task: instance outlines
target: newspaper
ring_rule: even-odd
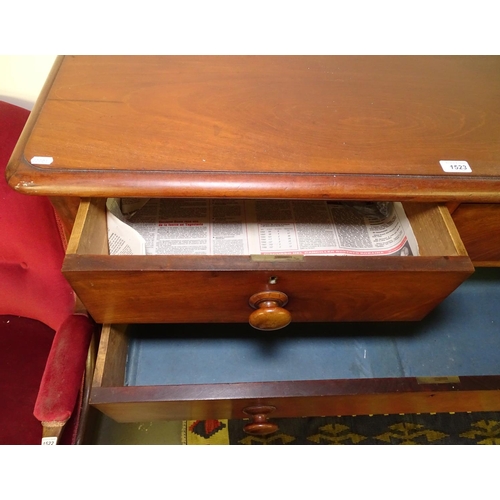
[[[108,231],[110,254],[119,255],[292,255],[418,255],[418,245],[402,205],[398,203],[352,203],[325,201],[200,199],[153,199],[131,200],[109,199],[108,204]]]

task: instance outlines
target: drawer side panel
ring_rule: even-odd
[[[469,255],[474,265],[484,267],[500,267],[500,204],[460,204],[457,209],[453,212],[453,219]]]

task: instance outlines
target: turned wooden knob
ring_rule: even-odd
[[[252,421],[244,426],[244,431],[249,434],[254,435],[267,435],[275,432],[279,429],[277,425],[267,420],[267,415],[277,409],[273,406],[258,406],[254,407],[249,407],[244,409],[243,412],[251,417]]]
[[[257,293],[251,296],[249,300],[250,306],[257,309],[250,314],[249,321],[251,326],[259,330],[268,331],[277,330],[286,327],[291,321],[291,313],[282,307],[288,303],[288,296],[282,292],[276,291],[266,291]]]

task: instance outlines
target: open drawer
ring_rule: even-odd
[[[500,270],[481,269],[421,322],[340,323],[332,327],[331,323],[293,323],[288,328],[256,337],[250,325],[210,324],[176,324],[104,325],[96,365],[90,403],[117,422],[149,422],[157,420],[184,420],[265,417],[261,418],[398,413],[473,411],[500,411],[500,368],[497,354],[500,348],[498,301],[500,297]]]
[[[421,319],[475,271],[446,207],[431,204],[403,203],[419,245],[420,256],[373,256],[368,257],[320,256],[261,258],[250,256],[108,256],[105,199],[87,199],[82,201],[75,223],[63,268],[63,273],[94,319],[101,323],[246,323],[254,310],[249,303],[251,297],[261,292],[270,293],[271,297],[266,306],[273,318],[258,329],[267,330],[276,329],[272,319],[284,311],[279,300],[273,301],[281,293],[288,297],[286,308],[293,322],[369,321],[404,321]]]

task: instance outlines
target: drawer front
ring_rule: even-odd
[[[430,259],[411,262],[395,270],[387,260],[371,261],[372,270],[353,269],[345,259],[339,257],[335,269],[321,270],[284,270],[276,267],[266,270],[256,269],[249,271],[226,270],[172,271],[151,268],[152,264],[128,271],[108,270],[108,259],[85,259],[85,264],[69,258],[65,274],[94,319],[100,323],[116,322],[121,323],[247,322],[253,310],[249,303],[250,297],[258,292],[273,290],[284,292],[288,297],[286,308],[290,313],[293,321],[354,321],[419,320],[454,290],[472,272],[467,262]],[[80,269],[75,271],[67,270],[70,264]],[[270,279],[277,280],[276,285],[269,285]]]
[[[92,388],[90,404],[117,422],[146,422],[164,420],[253,419],[252,413],[260,407],[269,407],[265,415],[272,423],[272,418],[289,418],[343,415],[493,411],[499,411],[498,393],[500,388],[500,377],[496,376],[472,378],[462,378],[459,390],[454,383],[419,384],[417,378],[397,379],[375,379],[365,382],[359,380],[345,381],[315,381],[282,383],[228,384],[223,387],[214,386],[171,386]]]
[[[100,323],[215,322],[247,322],[254,309],[249,303],[251,296],[261,292],[282,292],[287,298],[286,309],[294,322],[319,321],[352,321],[419,320],[447,296],[474,271],[446,209],[431,207],[408,210],[415,222],[414,228],[421,250],[421,257],[363,257],[317,256],[265,259],[249,256],[107,256],[104,203],[97,199],[83,203],[78,215],[63,270],[66,277],[95,320]]]

